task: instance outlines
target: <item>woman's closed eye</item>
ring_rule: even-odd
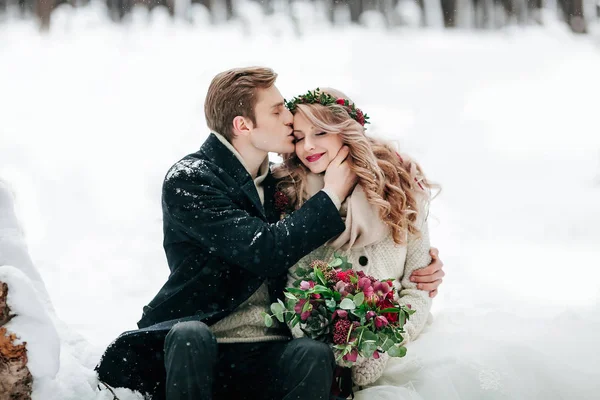
[[[327,135],[327,132],[321,132],[319,133],[318,133],[314,136],[322,136]]]
[[[296,137],[294,140],[294,143],[297,143],[304,139],[303,137],[299,138]]]

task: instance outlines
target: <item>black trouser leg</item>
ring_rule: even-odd
[[[166,375],[166,400],[212,400],[212,395],[215,365],[217,361],[217,343],[214,336],[206,324],[198,321],[190,321],[176,324],[166,336],[164,348]]]

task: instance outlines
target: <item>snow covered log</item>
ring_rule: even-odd
[[[5,326],[13,316],[7,303],[8,291],[9,289],[7,284],[0,281],[0,400],[27,400],[31,399],[33,379],[27,365],[28,360],[27,355],[27,342],[18,343],[18,338],[15,334],[8,331]]]

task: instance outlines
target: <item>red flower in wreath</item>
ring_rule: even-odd
[[[360,124],[364,126],[365,124],[365,120],[363,112],[359,109],[356,109],[356,119]]]

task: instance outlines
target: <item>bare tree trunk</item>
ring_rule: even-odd
[[[364,0],[347,0],[347,3],[349,7],[350,11],[351,22],[358,23],[359,21],[360,16],[364,10],[363,1]]]
[[[27,357],[26,342],[16,345],[14,343],[17,338],[15,334],[7,332],[4,326],[12,317],[10,310],[7,304],[8,286],[4,283],[0,281],[0,400],[31,400],[33,378],[27,366]]]
[[[441,3],[444,20],[444,26],[448,28],[449,27],[456,27],[457,0],[441,0]]]
[[[539,24],[542,24],[542,20],[541,13],[543,5],[543,0],[528,0],[527,5],[529,15],[529,19],[534,21]]]
[[[36,14],[40,20],[40,24],[41,30],[46,31],[50,28],[50,21],[51,13],[55,5],[55,0],[37,0],[36,5]]]
[[[587,31],[586,20],[585,22],[583,11],[583,0],[559,0],[560,5],[563,13],[564,19],[569,25],[574,33],[586,33]]]

